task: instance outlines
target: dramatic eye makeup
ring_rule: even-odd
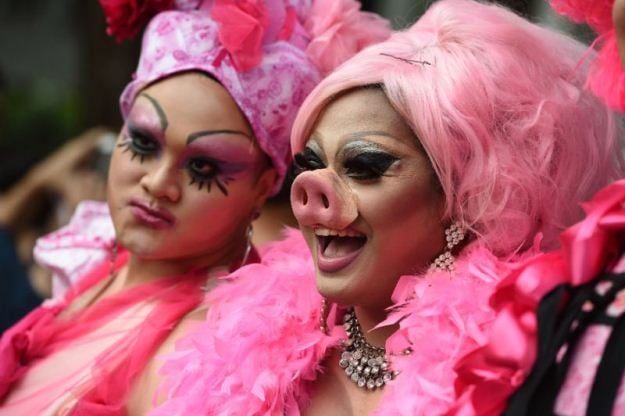
[[[354,179],[364,181],[369,181],[378,179],[386,174],[387,170],[399,160],[399,158],[382,149],[376,145],[366,142],[349,142],[341,151],[341,156],[342,166],[345,174]]]
[[[202,190],[204,186],[209,193],[211,190],[213,182],[226,197],[228,194],[227,184],[235,178],[223,174],[220,167],[224,162],[217,161],[206,157],[194,157],[185,162],[185,167],[191,178],[189,185],[196,185],[198,190]]]
[[[258,163],[252,138],[244,132],[235,130],[209,130],[196,132],[187,136],[186,145],[180,152],[176,151],[176,165],[178,169],[186,171],[190,179],[188,184],[200,190],[205,189],[208,193],[216,186],[226,196],[228,196],[228,186],[240,173],[253,170]],[[141,164],[148,158],[158,157],[168,149],[165,140],[165,130],[169,124],[163,110],[155,99],[146,94],[141,94],[150,104],[143,102],[136,106],[128,118],[125,132],[118,146],[124,149],[123,153],[130,152],[132,161],[138,158]]]
[[[137,102],[128,118],[126,127],[126,131],[118,147],[124,148],[123,153],[129,152],[132,154],[131,161],[138,157],[142,164],[146,157],[157,156],[163,145],[163,135],[168,126],[168,121],[164,111],[156,99],[147,94],[143,93],[138,96]],[[144,101],[139,99],[146,99],[149,103],[149,107]]]
[[[325,164],[317,154],[311,147],[306,147],[303,152],[298,153],[294,155],[294,163],[296,170],[296,175],[304,171],[308,171],[325,168],[327,166]]]
[[[145,158],[157,155],[160,151],[161,147],[160,141],[156,139],[152,133],[148,130],[135,125],[131,122],[128,122],[126,132],[119,144],[118,147],[123,148],[123,153],[130,152],[132,161],[139,156],[140,163],[144,162]]]
[[[198,191],[205,188],[209,193],[214,185],[227,197],[228,193],[228,185],[240,173],[252,171],[258,162],[249,137],[241,132],[226,130],[217,130],[196,133],[189,136],[187,140],[188,145],[181,157],[182,167],[188,171],[191,179],[189,185],[197,186]],[[243,140],[239,137],[232,136],[245,136]]]
[[[343,161],[343,167],[346,175],[354,179],[365,181],[378,179],[383,176],[390,167],[399,159],[392,155],[382,150],[366,149],[361,151],[351,151],[345,154]]]

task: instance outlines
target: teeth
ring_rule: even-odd
[[[362,237],[362,234],[349,230],[332,230],[327,228],[319,227],[314,229],[314,233],[318,236],[324,236],[324,237],[328,236],[351,237]]]

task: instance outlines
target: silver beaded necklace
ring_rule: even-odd
[[[339,365],[353,382],[362,388],[372,391],[378,388],[382,388],[398,374],[390,369],[390,365],[386,357],[386,352],[384,348],[377,347],[373,346],[367,342],[363,334],[353,308],[351,308],[345,313],[343,325],[348,335],[348,339],[343,343],[341,357],[339,361]]]

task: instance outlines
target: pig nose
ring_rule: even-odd
[[[291,198],[292,209],[297,220],[300,224],[306,226],[321,225],[330,229],[341,230],[350,225],[357,217],[357,208],[354,196],[350,189],[331,171],[327,169],[319,169],[312,171],[307,171],[298,175],[292,185]]]

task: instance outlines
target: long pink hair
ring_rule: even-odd
[[[581,218],[580,202],[589,199],[598,189],[623,173],[622,151],[617,141],[617,125],[611,112],[596,98],[583,87],[587,70],[581,62],[588,48],[562,34],[537,26],[502,7],[469,0],[441,0],[433,5],[413,26],[363,51],[345,63],[316,87],[299,110],[291,138],[294,153],[302,150],[321,111],[338,94],[354,88],[380,84],[392,105],[411,127],[430,159],[445,196],[447,217],[461,220],[482,243],[499,255],[509,254],[528,248],[537,232],[543,233],[542,248],[547,249],[557,246],[557,237],[561,230]]]

